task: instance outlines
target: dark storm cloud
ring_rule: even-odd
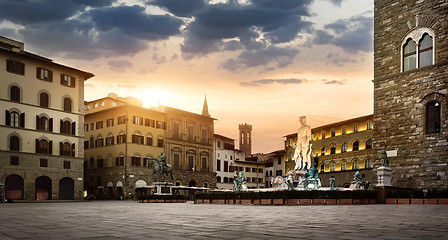
[[[308,32],[311,28],[312,23],[307,21],[303,20],[303,16],[309,16],[309,6],[311,0],[303,1],[283,0],[285,1],[262,0],[254,0],[246,4],[239,4],[235,1],[230,1],[226,3],[210,4],[201,7],[196,13],[192,22],[185,28],[185,40],[181,47],[183,59],[190,59],[196,57],[201,57],[213,52],[228,50],[244,49],[248,51],[262,50],[274,45],[278,44],[291,42],[298,37],[300,32]],[[244,59],[229,59],[225,66],[234,61],[244,62]],[[274,48],[281,51],[281,47]]]
[[[177,16],[182,17],[193,17],[195,12],[196,12],[206,7],[207,5],[204,0],[187,0],[189,1],[181,0],[152,0],[154,1],[149,1],[148,4],[155,5],[161,7],[161,8],[166,10]]]
[[[240,85],[245,86],[256,86],[272,84],[276,83],[281,84],[300,84],[306,82],[306,80],[300,79],[291,78],[289,79],[265,79],[255,80],[247,82],[240,82]]]
[[[116,7],[109,7],[89,10],[80,17],[86,17],[90,18],[99,32],[103,32],[115,29],[134,37],[141,39],[154,40],[166,39],[171,36],[180,34],[179,28],[183,23],[180,19],[174,18],[168,15],[149,15],[145,13],[145,8],[138,6],[120,6]]]
[[[8,35],[38,48],[40,52],[48,56],[54,56],[56,53],[68,58],[91,59],[123,55],[132,55],[146,49],[149,41],[156,41],[166,39],[172,36],[180,35],[180,27],[185,23],[176,17],[167,15],[155,15],[147,14],[144,7],[138,6],[109,6],[116,1],[108,0],[93,1],[81,0],[58,1],[52,0],[4,1],[0,0],[0,21],[7,20],[22,26],[15,34]],[[7,32],[5,29],[0,32]]]
[[[111,5],[116,0],[97,0],[93,1],[85,0],[63,0],[65,1],[57,0],[0,0],[0,20],[3,19],[8,20],[17,24],[25,25],[42,23],[54,21],[63,21],[72,16],[77,12],[89,7],[99,7]]]
[[[361,51],[364,52],[368,52],[373,50],[373,17],[368,17],[360,15],[346,19],[341,19],[334,22],[330,24],[324,26],[325,30],[317,30],[314,41],[315,44],[332,44],[341,48],[348,53],[355,54]]]
[[[273,46],[269,46],[269,47],[262,49],[251,51],[244,51],[235,59],[229,59],[222,63],[221,67],[230,71],[236,71],[241,69],[248,68],[263,66],[265,67],[265,70],[273,70],[272,66],[268,66],[272,61],[276,67],[281,68],[285,67],[291,64],[299,52],[297,49],[285,47],[286,48],[280,48]]]

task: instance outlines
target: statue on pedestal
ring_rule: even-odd
[[[297,141],[295,150],[293,158],[295,161],[295,169],[293,170],[301,170],[305,165],[310,166],[311,166],[311,146],[310,142],[311,138],[311,128],[310,126],[306,124],[306,118],[307,117],[304,116],[300,117],[300,126],[298,130],[297,131]]]
[[[166,155],[162,152],[160,157],[158,158],[152,158],[148,160],[148,165],[152,165],[154,169],[153,174],[154,175],[156,175],[156,180],[158,181],[162,180],[160,178],[160,174],[166,174],[169,179],[169,180],[173,180],[172,171],[172,167],[171,165],[166,163]]]
[[[237,177],[234,180],[234,186],[233,190],[237,192],[241,191],[242,190],[247,189],[247,186],[245,184],[246,178],[243,172],[242,171],[238,171],[237,173]]]
[[[383,165],[384,166],[389,167],[390,163],[388,157],[387,158],[387,153],[385,149],[383,149],[381,154],[381,158]]]

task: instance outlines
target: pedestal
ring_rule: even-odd
[[[376,168],[376,172],[378,177],[378,184],[375,186],[380,187],[387,187],[392,186],[391,182],[392,170],[390,167],[384,166],[382,166],[377,169]]]
[[[154,195],[171,195],[173,194],[172,189],[173,183],[169,182],[154,182]]]

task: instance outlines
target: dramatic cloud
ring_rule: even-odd
[[[348,53],[355,54],[359,52],[369,52],[373,50],[373,17],[368,17],[360,15],[346,19],[341,19],[334,22],[330,24],[324,26],[325,30],[317,30],[314,41],[315,44],[332,44],[336,46],[341,47],[344,51]]]
[[[181,47],[183,58],[188,60],[197,57],[201,57],[217,51],[244,49],[247,50],[261,50],[277,44],[287,43],[296,39],[302,31],[304,33],[310,31],[312,23],[304,20],[303,16],[310,16],[308,8],[312,0],[302,1],[285,0],[283,1],[254,0],[246,4],[240,4],[235,1],[231,1],[224,3],[200,5],[199,9],[195,11],[189,10],[187,12],[195,12],[194,19],[185,29],[185,40]],[[165,4],[164,7],[171,11]],[[277,45],[277,49],[282,48]]]
[[[306,80],[300,79],[291,78],[289,79],[264,79],[256,80],[248,82],[240,82],[240,85],[245,86],[256,86],[272,84],[276,83],[283,84],[300,84],[306,82]]]
[[[345,56],[340,56],[339,54],[335,54],[330,52],[330,53],[327,54],[326,58],[326,62],[329,63],[333,64],[337,66],[343,66],[347,63],[356,63],[357,61],[358,60]]]
[[[251,51],[244,51],[235,59],[229,59],[222,63],[221,66],[222,68],[227,70],[234,71],[245,68],[250,68],[262,66],[265,66],[265,70],[269,70],[268,65],[271,63],[275,65],[275,67],[282,68],[287,66],[291,64],[299,52],[297,49],[291,48],[279,48],[272,46],[263,49]]]
[[[172,36],[180,35],[180,29],[184,22],[176,17],[168,15],[154,15],[146,13],[145,7],[139,6],[110,6],[114,1],[109,0],[91,1],[76,1],[72,0],[66,1],[45,0],[35,1],[0,1],[0,23],[4,20],[23,26],[17,30],[15,36],[20,36],[17,40],[22,40],[31,45],[36,46],[49,57],[58,54],[68,58],[91,59],[103,57],[126,55],[132,55],[148,48],[148,41],[165,40]]]

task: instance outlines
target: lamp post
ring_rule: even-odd
[[[124,142],[125,146],[124,161],[124,181],[123,190],[124,198],[126,201],[127,195],[128,197],[127,190],[127,164],[128,146],[128,140],[127,142],[128,136],[128,111],[126,110],[124,119],[125,123],[125,137]]]

